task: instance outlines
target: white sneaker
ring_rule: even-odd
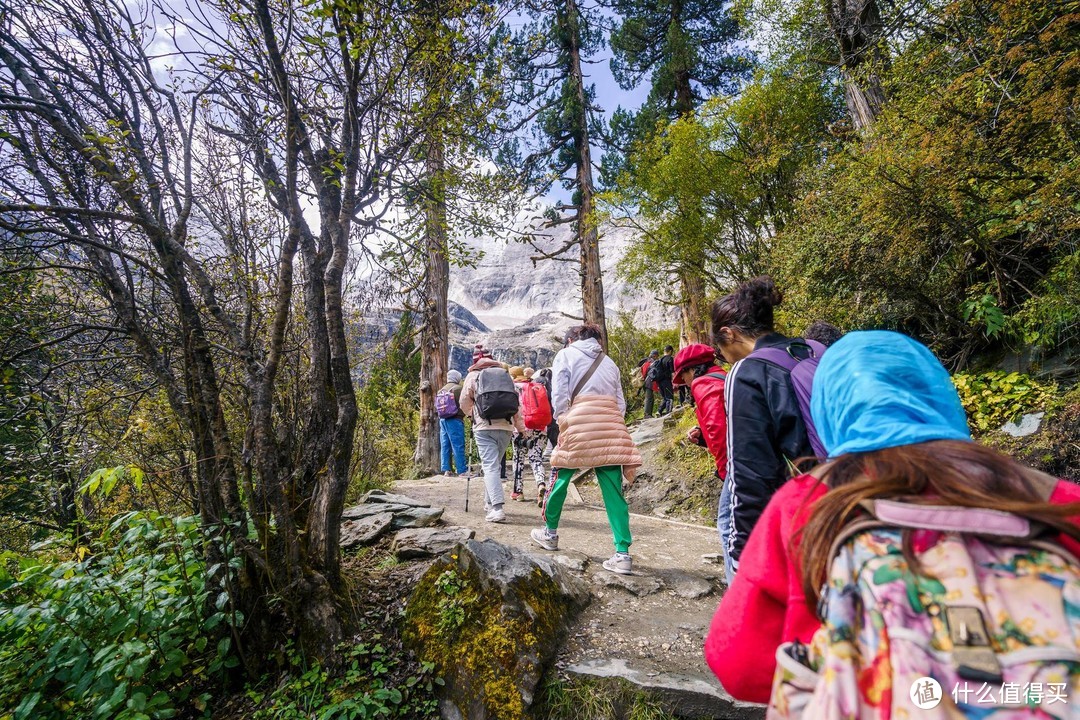
[[[612,557],[602,563],[603,568],[614,573],[625,575],[632,575],[632,560],[629,554],[616,552]]]
[[[506,518],[504,510],[500,508],[501,509],[493,509],[488,512],[485,518],[486,522],[499,523],[505,522]]]
[[[545,527],[532,529],[530,535],[532,541],[544,549],[551,551],[558,551],[558,533]]]

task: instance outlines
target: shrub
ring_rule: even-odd
[[[226,593],[214,597],[209,577],[228,571],[218,566],[207,569],[202,560],[201,538],[196,517],[170,517],[149,513],[128,513],[115,519],[98,540],[77,548],[72,559],[60,559],[47,548],[38,548],[38,556],[21,557],[5,552],[0,570],[0,716],[20,718],[98,718],[139,719],[175,717],[183,704],[205,711],[207,695],[194,695],[210,676],[236,664],[227,635],[216,642],[210,639],[230,622],[243,621],[228,614]]]
[[[1050,409],[1057,391],[1057,385],[1041,384],[1028,376],[1017,372],[992,371],[980,374],[958,373],[952,377],[968,417],[968,421],[972,431],[978,433],[996,429],[1007,422],[1014,421],[1025,413]]]

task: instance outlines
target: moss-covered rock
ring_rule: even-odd
[[[538,683],[546,667],[551,663],[575,616],[590,601],[588,586],[556,563],[489,540],[479,542],[471,540],[435,561],[419,582],[407,604],[403,638],[422,660],[434,663],[445,683],[441,705],[444,718],[516,720],[528,718]]]

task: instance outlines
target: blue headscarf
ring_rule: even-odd
[[[830,459],[846,453],[870,451],[940,439],[971,440],[965,412],[947,371],[925,346],[899,333],[884,331],[849,332],[822,356],[813,381],[811,413],[817,431]]]

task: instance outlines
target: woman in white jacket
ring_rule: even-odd
[[[605,569],[621,574],[632,574],[632,561],[628,552],[631,541],[628,507],[622,492],[622,479],[632,480],[642,460],[624,424],[625,403],[621,383],[621,374],[616,364],[604,354],[600,345],[601,332],[594,324],[571,328],[566,337],[566,347],[557,354],[552,365],[552,405],[560,430],[558,444],[552,454],[551,466],[558,469],[557,479],[547,498],[544,511],[545,527],[532,530],[531,537],[538,545],[551,551],[558,548],[558,525],[568,486],[575,477],[590,469],[595,471],[614,539],[616,554],[602,564]]]

